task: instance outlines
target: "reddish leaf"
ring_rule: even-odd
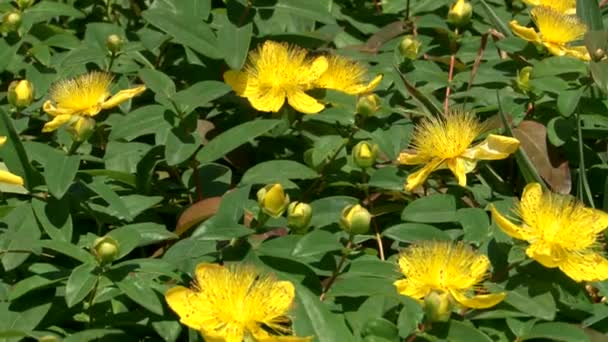
[[[179,218],[176,227],[175,232],[179,237],[197,224],[211,217],[218,211],[221,201],[221,196],[204,199],[195,203],[184,211]]]

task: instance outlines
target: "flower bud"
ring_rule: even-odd
[[[8,91],[8,99],[9,103],[15,107],[20,108],[26,107],[30,105],[33,101],[34,93],[33,85],[29,81],[25,80],[20,80],[18,81],[14,81],[9,84]]]
[[[354,164],[363,169],[371,167],[375,163],[377,156],[378,148],[378,144],[372,144],[367,141],[361,141],[353,148],[352,153]]]
[[[366,117],[371,116],[376,112],[377,112],[380,107],[380,98],[375,94],[371,94],[360,97],[357,102],[356,109],[357,113],[362,115]]]
[[[452,302],[449,294],[445,292],[441,292],[431,291],[424,299],[424,309],[427,319],[431,322],[444,322],[448,321],[451,315],[452,307]]]
[[[452,24],[457,27],[464,27],[469,23],[472,16],[472,7],[470,3],[463,0],[458,0],[451,8],[448,13],[448,22]]]
[[[112,34],[107,37],[106,42],[106,46],[109,51],[113,53],[116,53],[120,51],[124,43],[124,40],[119,36],[115,34]]]
[[[59,342],[60,340],[61,339],[57,336],[48,334],[50,335],[45,335],[38,338],[37,341],[40,342]]]
[[[341,213],[340,224],[343,230],[344,230],[351,235],[361,234],[365,234],[369,230],[371,219],[371,215],[368,210],[361,206],[362,205],[356,204],[358,205],[350,205],[344,208]]]
[[[95,128],[95,124],[96,124],[95,120],[90,117],[80,116],[75,116],[76,120],[74,122],[67,126],[67,132],[71,135],[73,140],[78,142],[82,142],[88,140]]]
[[[104,236],[96,239],[93,244],[92,252],[93,254],[101,265],[109,264],[117,257],[119,249],[119,245],[117,241],[112,238],[108,236]]]
[[[268,185],[258,191],[257,194],[258,203],[263,212],[271,216],[276,218],[281,216],[287,207],[290,201],[289,196],[285,193],[281,184],[274,184]]]
[[[35,0],[17,0],[16,2],[19,8],[22,10],[26,9],[30,7],[34,4]]]
[[[527,66],[518,71],[517,76],[516,82],[519,89],[524,92],[528,92],[532,90],[532,89],[529,83],[531,73],[533,69],[531,66]]]
[[[309,204],[301,202],[295,201],[290,203],[287,209],[287,213],[288,225],[294,233],[305,233],[309,226],[312,216],[312,208]]]
[[[13,11],[14,12],[9,12],[4,15],[3,18],[2,22],[3,28],[7,31],[11,32],[12,31],[17,31],[21,24],[22,20],[20,13]]]
[[[417,40],[411,35],[406,35],[402,40],[399,46],[399,51],[402,56],[406,59],[412,60],[416,59],[419,52],[419,49],[421,45],[421,42]]]
[[[605,52],[604,49],[600,48],[597,48],[591,56],[593,60],[597,62],[598,61],[602,60],[605,56]]]

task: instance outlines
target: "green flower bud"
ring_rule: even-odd
[[[360,97],[357,102],[356,109],[357,113],[361,115],[366,117],[371,116],[379,110],[380,106],[380,98],[375,94],[371,94]]]
[[[9,84],[8,91],[8,102],[12,105],[17,108],[21,108],[29,106],[33,102],[34,94],[34,90],[33,86],[29,81],[25,80],[20,80],[18,81],[14,81]]]
[[[80,116],[75,116],[74,119],[75,119],[71,124],[67,126],[67,130],[71,136],[74,141],[82,142],[88,140],[88,139],[94,131],[96,123],[94,119],[90,117]]]
[[[451,8],[448,13],[448,22],[452,24],[457,27],[464,27],[469,23],[472,16],[472,7],[470,3],[463,0],[457,0],[455,4]]]
[[[120,51],[124,43],[124,40],[119,36],[115,34],[112,34],[107,37],[106,42],[106,46],[109,51],[113,53],[116,53]]]
[[[364,234],[369,230],[371,219],[371,215],[368,210],[361,206],[362,205],[356,204],[358,205],[350,205],[344,208],[341,213],[340,224],[343,230],[344,230],[351,235]]]
[[[378,144],[372,144],[367,141],[361,141],[353,148],[352,153],[354,164],[363,169],[371,167],[375,162],[377,157],[378,149]]]
[[[119,245],[117,241],[112,238],[108,236],[104,236],[96,239],[93,244],[92,252],[93,254],[101,265],[105,265],[111,263],[117,257],[119,249]]]
[[[517,76],[516,82],[519,89],[525,93],[530,91],[533,89],[532,88],[529,83],[530,77],[533,69],[531,66],[527,66],[518,71]]]
[[[287,207],[290,201],[289,196],[285,193],[281,184],[274,184],[268,185],[258,191],[257,194],[258,203],[263,212],[270,216],[277,218],[281,216]]]
[[[417,58],[421,44],[421,42],[417,40],[411,35],[406,35],[402,40],[399,46],[399,51],[402,56],[406,59],[413,60]]]
[[[5,30],[10,32],[12,31],[16,31],[18,30],[20,26],[22,21],[21,14],[15,11],[11,12],[7,12],[3,17],[2,23]]]
[[[381,338],[387,341],[394,341],[399,340],[399,332],[397,326],[393,323],[382,317],[378,317],[366,321],[361,331],[361,335],[365,337],[373,336]]]
[[[424,308],[427,319],[432,322],[445,322],[449,320],[451,315],[452,309],[453,304],[449,294],[445,292],[441,292],[431,291],[424,299]]]
[[[50,335],[45,335],[38,338],[37,341],[40,342],[59,342],[60,340],[61,339],[57,336],[48,334]]]
[[[290,203],[287,209],[287,213],[288,225],[294,233],[305,233],[309,227],[312,216],[312,208],[309,204],[301,202],[295,201]]]
[[[597,61],[596,62],[601,60],[605,57],[605,53],[604,49],[600,48],[597,48],[594,52],[591,57],[592,57],[593,61]]]
[[[22,10],[26,9],[30,7],[34,4],[35,0],[17,0],[16,2],[19,8]]]

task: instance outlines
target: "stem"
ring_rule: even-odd
[[[368,183],[369,179],[369,176],[364,168],[362,171],[362,182],[364,186],[364,191],[366,199],[365,202],[367,202],[369,207],[369,211],[373,211],[373,201],[370,196]],[[374,228],[376,241],[378,246],[379,255],[382,261],[386,260],[385,259],[385,255],[382,240],[378,226],[373,216],[371,221]]]
[[[345,147],[349,144],[354,134],[354,130],[349,137],[343,141],[340,147],[336,149],[336,150],[327,162],[323,164],[318,172],[320,175],[304,193],[302,196],[304,202],[308,202],[307,198],[311,195],[312,191],[317,190],[317,192],[321,192],[321,188],[319,185],[324,181],[325,177],[324,172],[327,166],[331,164],[337,157],[344,147]]]
[[[453,53],[450,57],[450,61],[448,79],[448,84],[446,88],[446,91],[444,103],[444,115],[447,115],[449,107],[449,98],[451,91],[451,84],[453,79],[453,75],[455,60],[455,56]]]
[[[69,150],[68,151],[68,156],[74,155],[74,154],[78,149],[81,146],[82,142],[82,141],[73,140],[72,145],[71,145]]]
[[[591,192],[586,175],[586,170],[584,158],[584,146],[582,134],[581,121],[580,115],[577,111],[576,115],[577,127],[577,133],[579,153],[579,189],[582,189],[583,193],[587,198],[588,204],[593,208],[595,208],[594,203]],[[581,201],[585,197],[581,194]]]
[[[106,70],[107,72],[111,72],[111,70],[113,66],[115,60],[117,56],[118,55],[114,52],[111,52],[110,56],[110,60],[108,66]]]
[[[91,292],[88,303],[88,308],[89,320],[88,325],[91,326],[93,325],[93,321],[92,308],[94,304],[94,300],[96,296],[96,292],[98,288],[99,281],[101,276],[102,275],[98,274],[96,279],[95,284]]]
[[[324,300],[327,293],[331,287],[335,282],[342,269],[347,258],[349,253],[348,252],[344,252],[341,257],[337,265],[336,269],[334,269],[331,276],[328,280],[326,284],[323,289],[320,299],[322,301]],[[345,248],[346,250],[350,250],[352,246],[353,242],[352,240],[353,236],[350,236],[349,240]]]

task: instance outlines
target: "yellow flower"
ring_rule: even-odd
[[[315,81],[315,87],[320,88],[334,89],[348,94],[355,95],[371,92],[379,84],[382,79],[382,75],[378,75],[368,83],[366,81],[367,70],[364,66],[357,62],[345,57],[336,55],[328,56],[328,61],[329,65],[326,71]]]
[[[24,181],[23,178],[10,172],[4,170],[0,170],[0,182],[5,183],[17,185],[24,185]],[[0,136],[0,147],[4,145],[7,141],[7,137],[5,136]]]
[[[60,81],[54,84],[50,91],[50,99],[43,104],[43,110],[50,115],[54,119],[44,125],[43,132],[50,132],[69,122],[74,125],[80,118],[97,115],[102,110],[112,108],[140,94],[145,91],[146,87],[142,85],[129,89],[120,91],[112,96],[109,89],[112,82],[112,76],[103,72],[92,72],[74,78]]]
[[[469,247],[461,243],[430,241],[426,241],[409,247],[399,255],[399,266],[406,279],[397,280],[394,284],[400,294],[421,300],[433,292],[446,293],[462,306],[470,308],[488,308],[496,305],[505,298],[506,293],[484,294],[476,294],[475,290],[481,289],[480,283],[486,278],[490,264],[486,256],[475,252]]]
[[[543,191],[539,183],[531,183],[526,186],[516,211],[522,222],[520,226],[513,223],[497,211],[495,207],[491,206],[492,215],[497,225],[507,234],[517,239],[528,241],[529,245],[526,254],[546,267],[551,268],[558,268],[575,281],[600,281],[608,279],[608,261],[599,252],[597,237],[608,225],[608,214],[599,210],[588,208],[571,197]]]
[[[523,2],[529,5],[534,7],[541,6],[549,7],[561,13],[568,14],[572,14],[570,15],[576,14],[576,0],[523,0]]]
[[[197,266],[195,273],[196,282],[192,289],[181,286],[171,288],[165,295],[167,303],[180,317],[180,322],[191,328],[199,331],[206,341],[220,342],[265,341],[290,342],[311,341],[311,337],[301,338],[290,336],[291,330],[288,326],[290,320],[286,315],[292,304],[295,294],[294,285],[287,281],[277,281],[272,275],[259,273],[251,266],[235,265],[231,267],[224,267],[216,264],[202,263]]]
[[[576,16],[564,14],[545,6],[532,8],[531,13],[532,18],[538,29],[538,32],[532,28],[525,27],[518,24],[515,20],[510,22],[510,26],[513,32],[520,37],[528,41],[545,46],[551,54],[558,56],[572,56],[584,60],[590,60],[589,54],[584,46],[570,46],[571,43],[582,38],[587,30],[586,25],[579,20]]]
[[[473,142],[484,130],[484,125],[471,113],[463,111],[453,111],[440,118],[427,118],[417,125],[411,143],[415,153],[402,152],[399,156],[398,160],[400,164],[409,165],[426,164],[424,167],[408,176],[405,189],[411,191],[422,184],[434,170],[449,168],[458,180],[459,185],[466,186],[466,174],[474,169],[478,160],[495,160],[507,158],[511,154],[515,152],[519,146],[519,141],[514,138],[491,134],[482,142],[470,148],[469,147]]]
[[[249,54],[248,61],[243,71],[230,70],[223,74],[225,82],[233,88],[237,95],[247,98],[253,107],[259,111],[278,112],[284,104],[286,97],[289,105],[299,112],[307,114],[317,113],[325,107],[315,99],[304,92],[311,89],[314,81],[327,69],[328,65],[327,59],[323,56],[312,59],[308,57],[305,49],[271,41],[266,41],[262,46]]]
[[[290,202],[289,196],[285,193],[283,188],[280,183],[276,183],[267,185],[259,190],[258,190],[257,194],[258,203],[263,212],[275,218],[280,217],[288,206]]]

